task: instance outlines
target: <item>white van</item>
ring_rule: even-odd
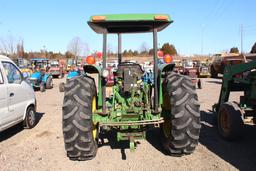
[[[5,56],[0,55],[0,132],[18,123],[23,122],[25,128],[31,128],[35,126],[36,122],[36,100],[34,91],[32,87],[26,82],[24,77],[19,69],[12,60]]]

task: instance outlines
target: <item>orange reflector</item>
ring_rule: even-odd
[[[86,63],[92,65],[96,63],[94,62],[96,62],[94,57],[93,56],[89,56],[87,57],[86,58]]]
[[[92,19],[92,21],[105,21],[106,19],[106,17],[104,16],[93,16]]]
[[[167,54],[166,54],[163,59],[164,59],[164,62],[168,64],[172,62],[173,61],[173,57],[171,55]]]
[[[168,16],[162,15],[157,15],[153,18],[156,20],[168,20]]]
[[[158,57],[161,58],[165,55],[164,54],[163,51],[159,50],[157,52]]]

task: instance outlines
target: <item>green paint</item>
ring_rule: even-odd
[[[92,18],[95,16],[105,16],[106,18],[105,22],[106,21],[155,21],[155,16],[159,16],[159,15],[168,17],[167,21],[171,21],[171,19],[169,15],[167,14],[106,14],[108,15],[102,14],[104,15],[95,15],[90,17],[90,21],[93,22]]]

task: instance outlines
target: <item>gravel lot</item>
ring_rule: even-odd
[[[71,161],[67,158],[64,149],[61,120],[62,116],[61,105],[62,107],[63,93],[58,92],[58,84],[65,79],[54,79],[54,88],[43,93],[36,92],[38,105],[37,111],[40,118],[39,122],[33,130],[25,130],[19,125],[0,133],[0,170],[6,171],[9,170],[256,170],[256,128],[252,126],[247,126],[244,138],[238,142],[227,142],[222,140],[218,135],[213,115],[211,111],[211,107],[218,99],[221,83],[221,79],[203,79],[203,89],[197,90],[201,106],[202,126],[199,145],[194,153],[190,155],[181,157],[172,157],[165,154],[159,141],[159,130],[157,129],[148,132],[146,141],[140,141],[135,152],[130,152],[128,143],[117,143],[113,134],[109,134],[106,138],[105,145],[99,148],[96,158],[90,161],[81,162]],[[235,93],[230,97],[234,100],[238,99],[240,93]],[[108,139],[112,139],[109,143]]]

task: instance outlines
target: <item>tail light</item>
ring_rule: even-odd
[[[87,57],[86,58],[86,63],[92,65],[96,63],[94,62],[96,62],[94,57],[93,56],[89,56]]]
[[[163,59],[165,63],[169,64],[170,63],[173,61],[173,57],[171,55],[167,54],[166,54]]]
[[[157,50],[157,56],[161,58],[164,56],[163,51],[159,50],[158,52]]]

